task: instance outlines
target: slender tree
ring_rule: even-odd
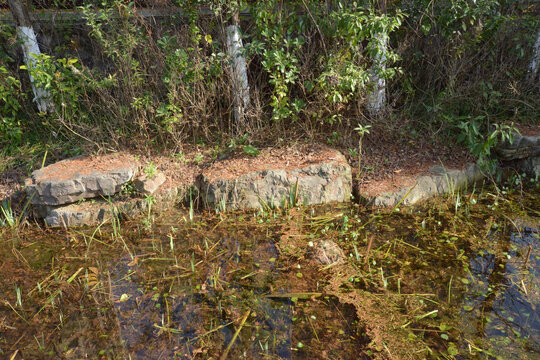
[[[538,74],[540,66],[540,29],[537,33],[537,36],[536,41],[533,47],[533,52],[532,57],[529,68],[529,72],[528,77],[530,81],[534,82]]]
[[[372,33],[373,41],[372,40],[373,48],[372,66],[369,70],[370,86],[372,87],[368,94],[366,107],[370,116],[379,116],[384,110],[386,106],[386,79],[380,75],[386,68],[387,61],[388,41],[389,37],[385,27],[383,28],[373,34]],[[386,0],[379,0],[378,5],[379,10],[384,16],[386,13]]]
[[[29,75],[32,88],[34,95],[34,99],[40,112],[52,111],[53,107],[50,101],[50,96],[47,90],[37,86],[35,80],[31,74],[31,70],[36,68],[37,61],[36,57],[41,54],[36,35],[33,28],[25,6],[24,5],[21,0],[8,0],[8,2],[14,18],[16,26],[16,32],[22,47],[24,57],[24,61],[29,71]]]
[[[250,103],[250,99],[246,60],[244,54],[244,49],[242,40],[238,6],[232,10],[231,24],[226,27],[226,42],[227,52],[231,59],[231,80],[233,96],[233,101],[235,121],[235,127],[237,132],[246,127],[246,122],[245,115]]]

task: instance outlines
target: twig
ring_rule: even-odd
[[[12,355],[10,358],[10,360],[14,360],[17,355],[19,351],[19,349],[17,349]]]
[[[302,0],[304,7],[305,7],[308,14],[311,19],[316,27],[316,28],[318,32],[321,37],[321,41],[323,49],[326,55],[328,55],[327,49],[326,46],[324,39],[324,36],[321,30],[320,29],[318,24],[312,14],[308,6],[305,1],[306,0]]]
[[[371,235],[369,239],[368,246],[366,252],[365,259],[365,263],[368,263],[369,258],[369,254],[372,246],[374,235]]]
[[[234,321],[224,324],[221,325],[215,328],[210,330],[203,334],[192,339],[191,338],[191,342],[193,342],[198,339],[200,339],[220,329],[230,325],[233,324]]]
[[[314,334],[317,341],[318,342],[320,343],[320,341],[318,337],[317,333],[312,323],[311,318],[307,317],[309,318],[307,318],[310,324]]]
[[[451,275],[448,286],[448,296],[447,300],[448,304],[450,304],[451,298],[451,286],[453,278],[453,275]]]
[[[532,245],[530,245],[527,252],[526,258],[524,263],[524,267],[527,267],[530,257],[532,250]]]
[[[251,310],[249,308],[248,310],[244,315],[237,330],[236,331],[231,341],[220,358],[220,360],[225,360],[227,357],[229,352],[237,338],[246,321],[248,316],[249,316]]]
[[[322,293],[314,292],[306,292],[304,293],[291,293],[275,294],[271,294],[264,296],[267,298],[290,298],[307,299],[311,299],[316,298],[322,296]]]

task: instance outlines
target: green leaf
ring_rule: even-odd
[[[242,149],[243,149],[244,154],[248,155],[249,156],[256,156],[260,154],[260,151],[256,148],[250,145],[244,145]]]

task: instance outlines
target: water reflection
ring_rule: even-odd
[[[538,359],[540,352],[540,316],[537,307],[540,297],[540,254],[538,244],[538,229],[519,225],[518,230],[509,234],[493,233],[492,237],[496,250],[489,252],[480,252],[470,263],[471,280],[465,300],[463,315],[465,345],[471,351],[479,352],[481,348],[488,358],[521,359]]]
[[[242,349],[235,356],[253,359],[278,358],[291,359],[292,319],[292,304],[290,299],[278,300],[265,297],[269,292],[278,293],[289,292],[283,280],[276,285],[280,272],[276,269],[279,253],[272,241],[259,241],[251,252],[242,252],[242,243],[235,238],[225,237],[218,243],[218,254],[208,267],[204,284],[195,291],[188,280],[173,289],[170,294],[162,294],[151,291],[138,276],[139,265],[130,258],[124,258],[111,266],[111,292],[120,330],[120,335],[125,347],[133,359],[161,359],[165,358],[188,359],[195,357],[208,340],[221,345],[216,347],[223,349],[232,341],[238,319],[247,305],[252,309],[249,324],[244,331],[249,334],[242,344],[242,338],[236,339],[235,348]],[[251,266],[252,274],[243,281],[236,272],[240,264]],[[168,341],[162,341],[165,334]]]

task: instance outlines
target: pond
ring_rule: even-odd
[[[199,359],[534,359],[540,358],[539,279],[540,187],[527,179],[513,178],[511,186],[477,188],[416,206],[382,210],[367,209],[357,204],[339,204],[311,207],[292,207],[255,212],[194,212],[182,208],[133,220],[118,219],[95,228],[63,230],[40,229],[37,224],[16,229],[3,228],[0,233],[0,355],[7,358]]]

